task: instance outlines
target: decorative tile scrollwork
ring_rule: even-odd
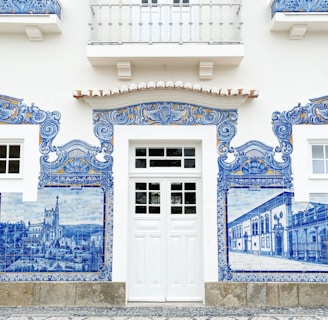
[[[272,9],[276,12],[327,12],[328,10],[328,1],[326,0],[275,0],[272,4]]]
[[[94,124],[94,132],[101,144],[101,149],[104,154],[106,159],[111,163],[113,159],[111,155],[113,151],[114,147],[112,142],[114,137],[114,125],[215,125],[217,129],[217,138],[218,142],[217,151],[219,156],[220,162],[224,163],[228,156],[228,152],[233,152],[233,148],[230,147],[230,143],[236,132],[237,113],[236,110],[222,110],[212,109],[190,104],[186,104],[174,102],[157,102],[155,103],[146,103],[113,110],[95,110],[93,114]],[[231,279],[231,273],[226,260],[226,238],[224,221],[225,211],[224,201],[225,197],[225,192],[218,191],[217,213],[218,217],[218,245],[220,272],[219,279]]]
[[[21,98],[19,99],[3,95],[0,95],[0,124],[31,124],[40,125],[40,134],[41,138],[40,151],[45,158],[49,152],[55,152],[57,148],[53,146],[53,141],[59,130],[60,113],[55,111],[53,112],[43,111],[33,104],[29,106],[23,103]]]
[[[273,131],[279,142],[279,146],[273,148],[266,146],[259,142],[248,142],[243,146],[234,149],[235,159],[228,168],[225,164],[221,164],[222,170],[226,170],[226,175],[222,177],[222,186],[227,187],[243,186],[251,188],[262,187],[266,188],[271,186],[282,187],[288,189],[292,189],[291,161],[291,157],[293,150],[292,137],[293,125],[324,125],[328,124],[328,97],[326,96],[309,100],[311,101],[305,105],[299,104],[290,110],[281,112],[274,112],[272,116],[272,125]],[[230,275],[227,271],[229,266],[229,264],[220,274],[221,278],[227,281],[236,281],[247,282],[251,281],[264,282],[276,281],[285,282],[328,282],[328,277],[327,272],[313,272],[309,271],[303,272],[300,279],[299,272],[295,271],[287,272],[283,270],[279,272],[236,272],[232,271]],[[282,161],[278,163],[273,157],[279,154]],[[249,183],[247,176],[252,176],[257,177]],[[266,171],[271,174],[265,174]],[[241,176],[239,180],[238,175]]]
[[[328,97],[319,97],[321,98],[310,99],[310,102],[303,107],[300,103],[289,111],[278,112],[274,112],[272,116],[272,125],[273,131],[277,138],[279,142],[279,146],[275,148],[275,152],[282,154],[283,166],[285,169],[290,168],[291,160],[291,155],[293,150],[292,141],[292,126],[305,124],[320,125],[328,123],[328,111],[327,107]]]
[[[41,0],[43,1],[35,0],[2,0],[0,3],[0,14],[56,14],[59,18],[61,15],[61,6],[57,0]]]
[[[92,146],[80,140],[73,140],[61,146],[54,146],[53,141],[59,130],[60,112],[44,112],[34,105],[28,106],[18,99],[0,95],[0,124],[38,124],[40,128],[40,169],[39,187],[52,186],[81,186],[98,187],[103,190],[106,210],[106,236],[105,240],[106,258],[103,268],[97,274],[67,273],[43,275],[39,273],[31,273],[28,277],[23,274],[12,274],[9,281],[79,281],[111,281],[113,222],[113,195],[114,189],[112,168],[113,164],[114,136],[115,125],[212,125],[216,126],[218,163],[217,196],[218,280],[226,281],[300,281],[297,273],[237,273],[232,270],[227,259],[227,197],[230,188],[283,188],[292,189],[291,156],[293,150],[292,139],[292,125],[307,124],[320,125],[328,123],[328,97],[313,99],[306,106],[299,105],[288,111],[274,112],[272,116],[272,127],[279,145],[275,147],[270,147],[259,141],[250,141],[239,147],[232,147],[231,142],[237,132],[237,111],[213,109],[195,105],[169,101],[138,104],[112,110],[93,110],[94,135],[99,139],[100,146]],[[301,281],[327,281],[325,274],[307,273]],[[56,155],[56,160],[49,160],[52,154]],[[276,160],[278,155],[281,161]]]
[[[0,95],[0,124],[8,124],[13,125],[24,124],[39,125],[40,138],[40,165],[39,190],[48,187],[62,187],[69,188],[96,187],[103,190],[99,192],[101,199],[104,217],[103,223],[107,235],[104,240],[104,247],[106,252],[103,266],[99,272],[26,272],[19,273],[13,272],[4,272],[0,277],[0,281],[111,281],[112,249],[113,221],[112,218],[112,199],[113,187],[111,162],[104,160],[101,161],[96,158],[101,154],[101,148],[92,146],[80,140],[73,140],[61,146],[54,146],[53,141],[59,131],[59,127],[60,113],[44,111],[40,109],[33,104],[29,106],[23,103],[21,99]],[[56,154],[56,160],[50,160],[50,155]]]
[[[84,142],[79,140],[73,140],[68,143],[55,149],[57,157],[54,161],[48,162],[48,156],[41,157],[40,161],[41,167],[41,172],[39,186],[41,188],[47,185],[49,186],[54,185],[71,185],[92,186],[96,186],[108,191],[112,185],[112,169],[110,161],[100,161],[96,158],[101,152],[101,148],[91,146]]]
[[[292,180],[290,166],[290,159],[288,158],[289,161],[281,162],[276,161],[274,158],[279,149],[273,150],[274,149],[258,141],[250,141],[239,147],[230,149],[234,156],[234,160],[228,163],[221,157],[218,158],[219,168],[218,189],[227,190],[232,187],[247,187],[251,188],[264,187],[282,187],[291,188],[292,184]]]
[[[216,125],[219,143],[218,148],[219,155],[225,158],[230,150],[230,142],[236,133],[236,128],[237,114],[236,110],[216,110],[189,104],[183,104],[175,102],[157,102],[155,103],[141,104],[113,110],[95,110],[93,114],[94,124],[94,133],[101,143],[101,147],[108,161],[112,161],[111,154],[113,150],[112,140],[114,132],[113,125],[154,125],[158,124],[163,125]]]

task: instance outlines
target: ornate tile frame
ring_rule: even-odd
[[[191,125],[215,125],[217,129],[218,174],[217,181],[217,212],[219,281],[247,281],[266,282],[275,281],[292,282],[328,281],[328,274],[312,272],[303,273],[300,279],[300,272],[268,272],[264,273],[244,272],[235,272],[230,269],[227,252],[226,200],[229,189],[235,187],[250,187],[255,188],[268,187],[292,189],[291,163],[292,143],[292,125],[297,124],[310,124],[315,125],[328,124],[328,110],[327,105],[328,97],[313,99],[304,106],[299,105],[288,111],[273,113],[272,120],[273,130],[279,142],[279,146],[273,148],[258,141],[250,141],[239,147],[232,147],[231,142],[236,133],[237,123],[237,110],[214,109],[191,104],[175,102],[158,102],[138,104],[111,110],[93,110],[94,135],[100,140],[100,147],[91,146],[81,140],[73,140],[62,146],[54,146],[53,141],[59,130],[60,113],[43,111],[34,105],[28,106],[18,99],[0,95],[0,124],[38,124],[40,128],[40,168],[39,187],[79,185],[101,188],[104,192],[104,205],[106,222],[105,259],[103,270],[95,274],[81,273],[41,273],[21,273],[5,274],[0,276],[0,281],[111,281],[112,277],[113,202],[114,183],[112,170],[114,143],[114,125],[121,125]],[[56,153],[57,157],[53,162],[49,160],[51,153]],[[229,155],[234,155],[234,161],[227,161]],[[281,162],[274,159],[277,154],[281,156]],[[98,160],[99,154],[104,159]]]
[[[303,106],[300,104],[288,111],[278,112],[274,112],[272,116],[272,125],[273,131],[279,142],[279,146],[273,148],[257,141],[250,141],[240,147],[234,148],[232,147],[230,151],[235,157],[234,161],[230,163],[226,163],[224,158],[219,158],[218,201],[218,221],[224,218],[219,209],[226,201],[228,192],[230,188],[239,187],[262,188],[282,188],[292,190],[291,154],[293,150],[292,139],[292,133],[293,125],[321,125],[328,124],[328,96],[314,99],[310,99],[310,103]],[[226,229],[223,233],[218,229],[219,264],[219,279],[223,281],[250,282],[328,282],[328,273],[320,271],[316,272],[309,271],[307,272],[296,271],[284,272],[264,272],[244,271],[242,272],[232,271],[228,262],[226,235]],[[276,161],[274,157],[280,153],[282,161],[280,162]],[[255,158],[250,155],[256,154]]]
[[[30,107],[23,103],[21,99],[0,95],[0,124],[27,124],[39,125],[40,139],[40,143],[39,150],[41,154],[40,159],[40,164],[39,189],[47,187],[62,187],[77,186],[101,188],[104,196],[104,205],[105,229],[109,236],[105,238],[105,259],[103,268],[98,272],[25,272],[21,273],[11,272],[0,274],[0,281],[111,281],[112,235],[112,217],[109,213],[110,205],[107,200],[112,198],[111,194],[113,191],[111,177],[111,161],[100,161],[95,157],[101,153],[101,149],[90,145],[80,140],[73,140],[62,146],[54,146],[53,141],[59,131],[61,114],[57,111],[53,112],[43,111],[33,104]],[[51,153],[56,153],[57,158],[53,161],[49,160]]]

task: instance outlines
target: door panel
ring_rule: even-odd
[[[168,265],[167,298],[168,301],[185,300],[202,300],[202,290],[201,286],[202,282],[200,268],[201,263],[200,254],[200,238],[197,233],[193,234],[192,233],[186,234],[177,234],[171,232],[169,238],[168,261]]]
[[[164,274],[163,245],[163,240],[161,234],[144,234],[142,235],[134,235],[133,240],[133,248],[130,266],[130,276],[129,283],[130,281],[129,292],[130,300],[143,300],[143,299],[159,301],[163,301],[164,293]]]

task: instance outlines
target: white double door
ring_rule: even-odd
[[[150,43],[155,42],[159,42],[163,43],[168,42],[177,42],[175,43],[192,42],[197,41],[198,37],[197,29],[198,31],[197,7],[193,4],[194,0],[189,1],[189,0],[180,1],[176,0],[146,0],[134,0],[135,4],[137,4],[142,1],[142,4],[134,7],[133,19],[134,23],[133,40],[140,42],[146,42]]]
[[[201,301],[203,296],[201,228],[200,195],[200,180],[196,178],[139,178],[130,180],[130,206],[131,210],[130,217],[130,240],[128,294],[128,300],[133,301]]]

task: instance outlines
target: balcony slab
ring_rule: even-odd
[[[118,69],[118,78],[120,78],[122,63],[129,63],[131,66],[136,65],[148,65],[153,64],[176,65],[193,66],[199,68],[199,76],[202,80],[204,76],[204,62],[212,66],[219,65],[227,65],[236,66],[240,64],[244,56],[244,45],[240,44],[224,45],[192,44],[184,44],[158,43],[150,45],[148,44],[134,44],[113,45],[103,44],[87,46],[87,56],[90,63],[94,66],[116,66]],[[211,74],[205,76],[210,79]],[[129,79],[132,77],[132,70]]]
[[[166,43],[147,45],[149,44],[134,44],[113,45],[108,45],[104,44],[100,45],[87,45],[87,56],[91,64],[95,66],[116,65],[117,62],[130,60],[131,62],[148,64],[151,62],[155,63],[162,62],[172,63],[174,61],[179,64],[183,61],[190,63],[193,63],[201,61],[212,61],[218,65],[239,65],[244,56],[244,45],[240,44],[226,45],[190,44],[176,44]]]
[[[33,37],[37,32],[40,35],[49,33],[53,33],[57,34],[62,32],[61,29],[61,21],[56,14],[0,14],[0,33],[26,33],[30,40],[42,40],[42,36],[40,37]],[[30,32],[33,28],[34,32]]]
[[[270,26],[270,30],[274,32],[288,32],[290,39],[302,39],[306,33],[311,32],[328,32],[328,13],[326,12],[276,12],[272,18]]]

